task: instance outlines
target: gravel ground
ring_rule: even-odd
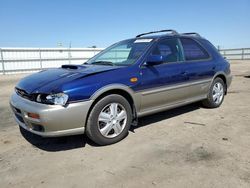
[[[232,61],[231,66],[234,77],[232,84],[222,106],[216,109],[204,109],[198,103],[149,116],[139,119],[139,127],[130,131],[128,136],[122,141],[113,145],[102,147],[98,147],[83,135],[58,138],[42,138],[20,130],[12,117],[8,102],[9,97],[15,84],[24,74],[0,76],[0,183],[1,187],[100,187],[182,187],[204,187],[233,187],[250,187],[250,77],[250,61]]]

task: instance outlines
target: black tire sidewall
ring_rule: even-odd
[[[115,143],[123,139],[128,133],[132,120],[132,112],[131,107],[127,100],[123,97],[119,95],[115,94],[113,94],[105,97],[98,101],[92,109],[89,116],[87,123],[86,129],[86,133],[89,138],[96,143],[100,145],[107,145]],[[98,125],[98,119],[99,115],[103,108],[109,104],[114,102],[119,104],[123,106],[125,109],[127,113],[127,122],[122,132],[117,136],[113,138],[107,138],[102,135],[99,130]]]

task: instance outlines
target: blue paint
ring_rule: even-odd
[[[189,81],[197,81],[203,79],[212,78],[218,71],[222,71],[226,74],[230,74],[230,67],[228,63],[207,40],[199,37],[189,37],[197,42],[206,49],[210,57],[207,59],[199,61],[185,61],[161,64],[153,66],[145,66],[144,64],[152,50],[159,42],[166,39],[174,38],[178,39],[183,36],[175,35],[176,36],[168,35],[159,35],[161,36],[146,37],[142,37],[139,39],[152,39],[152,40],[145,49],[137,60],[132,64],[128,66],[114,66],[86,64],[80,65],[75,65],[74,69],[56,68],[43,71],[31,75],[21,80],[17,85],[17,87],[24,90],[30,94],[39,93],[46,94],[63,92],[69,95],[69,102],[88,99],[99,89],[111,84],[122,84],[128,86],[135,92],[146,89],[153,89],[159,87],[182,83]],[[139,80],[135,83],[131,83],[129,79],[136,76]],[[134,41],[138,39],[129,39]]]

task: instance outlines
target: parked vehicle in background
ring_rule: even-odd
[[[119,42],[101,52],[82,65],[64,65],[60,68],[50,69],[31,75],[21,80],[17,85],[10,101],[17,123],[23,128],[31,132],[45,137],[70,135],[86,133],[88,137],[98,144],[105,145],[117,142],[124,138],[128,132],[132,123],[137,121],[137,118],[198,101],[202,101],[203,105],[210,108],[215,108],[221,105],[232,79],[230,71],[230,64],[222,57],[211,43],[196,33],[186,33],[180,34],[173,30],[163,30],[154,32],[144,33],[130,39]],[[167,34],[159,35],[151,35],[164,32]]]

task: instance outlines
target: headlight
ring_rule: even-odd
[[[39,94],[37,97],[37,102],[48,104],[61,105],[65,105],[67,103],[68,99],[68,95],[67,95],[63,93],[60,93],[56,94],[48,94],[50,95]]]

